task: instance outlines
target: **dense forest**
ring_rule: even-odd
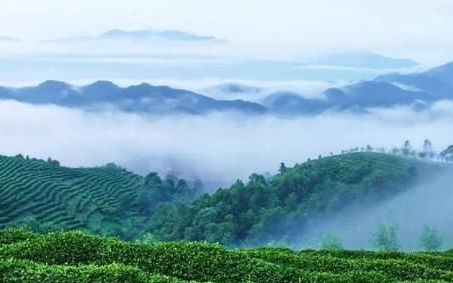
[[[203,240],[225,244],[264,244],[275,241],[291,242],[292,238],[299,237],[304,231],[304,224],[312,218],[325,216],[338,211],[345,207],[360,203],[384,201],[409,187],[415,182],[420,171],[424,174],[431,170],[436,170],[441,167],[433,164],[381,153],[361,152],[328,157],[308,161],[289,169],[282,163],[278,174],[269,178],[256,174],[251,175],[246,183],[239,180],[228,189],[220,189],[211,195],[204,194],[191,203],[179,204],[162,204],[153,217],[152,233],[157,239],[168,240]]]

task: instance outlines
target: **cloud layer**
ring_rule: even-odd
[[[415,113],[408,109],[378,110],[373,114],[363,115],[330,113],[314,117],[303,117],[295,119],[283,119],[272,117],[251,117],[222,114],[203,116],[152,117],[112,112],[87,112],[50,106],[32,106],[3,100],[0,104],[0,153],[7,155],[21,154],[42,158],[52,157],[69,166],[91,166],[114,162],[142,174],[151,171],[157,171],[164,174],[171,172],[190,178],[200,178],[215,185],[226,185],[238,178],[244,178],[254,172],[275,172],[280,162],[284,162],[288,165],[321,155],[339,152],[343,149],[370,144],[377,147],[391,147],[401,145],[405,139],[410,139],[414,146],[421,145],[425,138],[431,139],[439,151],[453,142],[450,134],[453,130],[453,104],[444,102],[436,104],[430,112]]]

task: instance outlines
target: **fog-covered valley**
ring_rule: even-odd
[[[69,166],[93,166],[113,162],[142,174],[153,171],[164,174],[173,173],[181,177],[200,178],[216,185],[226,185],[238,178],[244,178],[253,173],[276,172],[281,161],[291,165],[319,155],[327,155],[347,149],[369,145],[390,149],[402,145],[405,140],[410,140],[414,147],[421,147],[425,138],[431,139],[438,153],[451,143],[450,134],[453,130],[453,104],[449,102],[438,102],[429,111],[417,112],[407,108],[377,109],[368,114],[341,113],[329,112],[319,116],[298,117],[289,119],[267,116],[242,115],[223,113],[215,113],[205,116],[181,115],[160,117],[112,111],[95,112],[51,106],[40,106],[24,104],[12,101],[1,101],[0,106],[0,128],[2,135],[0,142],[3,154],[10,155],[20,154],[43,158],[51,157]]]
[[[324,282],[328,283],[453,282],[453,36],[453,0],[411,1],[333,0],[226,0],[139,0],[119,1],[97,0],[30,0],[0,1],[0,283],[92,283],[96,282],[129,283],[247,282],[260,283]]]

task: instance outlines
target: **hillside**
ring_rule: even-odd
[[[221,189],[210,195],[206,194],[198,196],[201,189],[201,184],[171,177],[162,178],[153,172],[144,177],[139,176],[113,165],[95,168],[69,168],[61,166],[54,160],[45,161],[21,157],[0,157],[0,227],[26,225],[38,231],[61,229],[81,229],[104,235],[115,235],[125,239],[136,239],[147,232],[159,240],[203,240],[228,244],[261,244],[284,239],[288,241],[307,231],[306,222],[312,218],[326,216],[335,211],[360,203],[383,201],[397,195],[415,182],[420,174],[426,175],[432,171],[439,171],[441,166],[434,163],[381,153],[357,152],[307,161],[292,168],[281,167],[279,174],[269,178],[253,173],[247,182],[238,181],[229,188]]]
[[[157,238],[165,240],[204,240],[226,244],[240,245],[245,244],[259,245],[281,240],[291,243],[310,231],[307,223],[314,219],[321,220],[345,208],[357,205],[375,205],[396,196],[412,186],[420,175],[427,176],[431,173],[441,171],[441,166],[433,163],[385,154],[368,152],[358,152],[307,161],[292,168],[281,167],[279,174],[267,179],[263,175],[253,174],[246,183],[238,181],[229,188],[219,190],[211,195],[203,195],[190,204],[161,206],[153,218],[152,232]]]
[[[159,188],[163,187],[177,195],[177,180],[162,180],[151,174],[144,178],[113,165],[95,168],[69,168],[61,166],[55,161],[48,161],[26,158],[21,156],[11,157],[0,156],[0,227],[25,224],[38,229],[84,229],[100,234],[116,235],[128,238],[136,236],[140,231],[146,216],[145,211],[152,200],[171,201],[171,195],[163,197],[159,192]],[[145,190],[151,186],[154,190]],[[138,227],[136,232],[133,227]]]
[[[338,107],[348,108],[355,107],[386,107],[398,105],[430,104],[435,101],[445,99],[452,99],[451,95],[453,88],[451,81],[453,76],[453,64],[449,63],[420,73],[404,74],[394,74],[382,75],[373,80],[360,82],[340,89],[336,88],[330,89],[325,92],[329,100]]]
[[[453,85],[452,81],[453,73],[453,62],[434,68],[425,72],[410,74],[392,74],[379,76],[376,80],[379,81],[391,83],[398,83],[401,85],[410,87],[415,90],[422,92],[423,91],[429,93],[435,99],[452,99],[452,95]]]
[[[272,248],[239,249],[229,250],[215,244],[184,242],[153,243],[149,244],[127,243],[115,239],[98,237],[78,232],[62,232],[46,234],[36,234],[23,230],[9,230],[0,230],[0,281],[5,283],[14,282],[61,282],[155,282],[222,282],[226,283],[247,282],[349,282],[429,282],[453,282],[453,256],[451,251],[440,253],[382,253],[358,251],[303,251],[299,252],[287,249]]]

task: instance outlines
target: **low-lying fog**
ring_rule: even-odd
[[[145,116],[115,112],[86,112],[82,110],[62,108],[54,106],[34,106],[11,101],[0,101],[0,154],[7,155],[21,154],[41,158],[51,157],[68,166],[91,166],[114,162],[129,169],[142,174],[153,170],[165,174],[170,172],[183,177],[200,178],[212,185],[227,185],[238,178],[245,178],[253,172],[275,172],[281,162],[291,165],[319,155],[325,155],[358,146],[372,145],[376,147],[388,147],[399,146],[408,138],[416,148],[428,137],[439,152],[453,141],[453,102],[442,102],[434,105],[430,111],[417,113],[405,108],[378,110],[366,115],[339,113],[327,113],[319,116],[284,119],[267,116],[245,116],[235,113],[214,114],[207,116],[169,116],[165,117]]]
[[[313,219],[308,228],[309,234],[301,234],[301,238],[297,242],[296,246],[314,248],[319,247],[320,239],[326,235],[333,235],[341,241],[345,248],[362,249],[368,249],[373,248],[373,236],[377,231],[380,224],[396,226],[397,241],[400,248],[404,250],[420,250],[420,236],[425,225],[434,230],[435,229],[442,240],[442,249],[453,247],[453,222],[451,216],[453,212],[452,202],[453,198],[453,178],[451,169],[446,171],[421,176],[416,185],[386,201],[378,200],[370,200],[364,205],[350,206],[322,219]]]

